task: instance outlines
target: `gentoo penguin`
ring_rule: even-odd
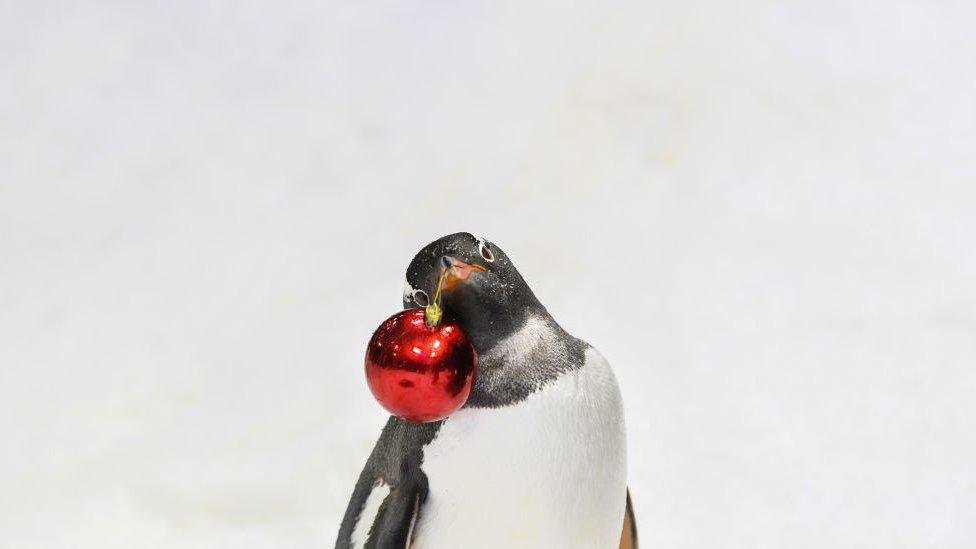
[[[442,310],[466,331],[479,357],[478,371],[470,397],[464,407],[440,422],[416,423],[390,416],[357,482],[340,527],[336,547],[447,549],[488,547],[595,548],[637,547],[637,536],[626,481],[626,445],[622,403],[614,374],[605,360],[594,348],[564,331],[547,312],[507,256],[497,245],[467,233],[457,233],[439,239],[420,250],[408,267],[403,297],[404,308],[428,305],[442,270],[466,270],[442,295]]]

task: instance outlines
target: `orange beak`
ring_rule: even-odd
[[[487,269],[483,266],[478,264],[469,264],[452,257],[444,259],[450,259],[450,266],[445,266],[446,274],[444,281],[444,288],[448,290],[453,289],[457,283],[465,281],[476,271],[484,272]]]

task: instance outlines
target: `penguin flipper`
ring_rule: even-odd
[[[421,468],[423,446],[433,440],[441,422],[423,424],[410,422],[396,417],[391,417],[384,428],[357,482],[343,518],[335,545],[336,549],[349,549],[355,547],[386,549],[391,548],[402,549],[408,546],[417,518],[429,492],[427,478]]]
[[[636,524],[631,497],[628,488],[626,499],[625,513],[619,546],[619,549],[639,549]]]
[[[418,476],[414,476],[394,489],[383,503],[371,528],[364,547],[368,549],[404,549],[409,548],[414,528],[422,506],[426,499],[428,492],[427,477],[422,474]]]

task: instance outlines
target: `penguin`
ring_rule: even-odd
[[[403,308],[427,306],[442,272],[449,269],[459,282],[442,291],[442,310],[467,333],[478,356],[478,371],[466,405],[441,422],[418,423],[390,416],[356,483],[338,532],[335,548],[423,549],[464,548],[637,548],[637,533],[626,478],[626,438],[620,390],[609,364],[593,347],[567,333],[547,312],[503,250],[488,240],[463,232],[442,237],[421,249],[408,266],[403,295]]]

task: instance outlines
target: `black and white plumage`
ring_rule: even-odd
[[[546,311],[501,248],[467,233],[458,233],[441,238],[420,250],[407,269],[403,307],[425,306],[442,271],[460,263],[484,266],[443,294],[443,311],[466,331],[479,356],[479,370],[466,406],[445,420],[424,425],[390,417],[357,482],[339,531],[336,547],[399,548],[516,547],[636,547],[636,533],[626,483],[626,448],[623,414],[618,387],[609,365],[595,349],[565,332]]]

